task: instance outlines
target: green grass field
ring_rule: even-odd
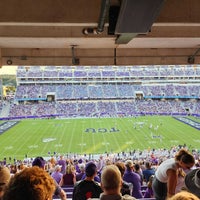
[[[90,119],[86,118],[82,119],[46,119],[24,120],[21,121],[16,125],[7,131],[0,135],[0,139],[1,143],[0,148],[0,159],[7,157],[14,157],[21,160],[26,154],[30,157],[34,157],[39,155],[44,156],[48,156],[48,152],[67,153],[75,153],[82,154],[87,153],[95,154],[109,152],[115,152],[130,151],[135,149],[139,149],[141,150],[151,148],[169,148],[174,145],[185,144],[191,148],[200,149],[200,131],[171,117],[157,116],[142,116],[144,117],[128,118],[108,118]],[[150,124],[152,124],[152,128],[150,130]]]

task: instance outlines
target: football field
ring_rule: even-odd
[[[78,153],[79,154],[96,154],[108,152],[108,153],[112,152],[117,153],[122,151],[126,152],[139,149],[141,150],[148,149],[169,148],[173,146],[186,144],[191,149],[200,149],[200,131],[197,129],[174,118],[169,116],[140,116],[142,117],[122,118],[93,118],[71,119],[29,119],[20,121],[8,130],[1,133],[0,138],[1,143],[0,148],[0,159],[11,157],[18,159],[23,159],[27,155],[28,157],[45,156],[56,154]],[[196,123],[200,123],[198,119]]]

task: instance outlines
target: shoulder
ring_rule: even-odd
[[[138,179],[139,178],[140,180],[140,174],[139,174],[135,172],[133,172],[133,177],[137,178]]]
[[[98,187],[100,187],[99,183],[95,181],[91,181],[81,180],[77,182],[76,183],[74,187],[81,187],[87,185],[94,185]]]
[[[168,159],[164,161],[158,166],[157,170],[159,170],[165,168],[165,169],[174,168],[175,164],[176,166],[176,161],[172,158],[173,159]]]
[[[94,184],[98,186],[100,186],[99,182],[95,181],[93,181]]]

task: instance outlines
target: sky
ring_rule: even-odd
[[[2,68],[0,68],[0,75],[15,75],[16,73],[17,66],[7,65],[9,66],[2,66]]]

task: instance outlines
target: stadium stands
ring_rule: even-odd
[[[50,66],[43,67],[37,66],[20,66],[17,71],[17,88],[15,96],[14,103],[11,107],[9,117],[47,117],[51,116],[74,117],[89,117],[112,116],[130,116],[144,114],[181,115],[193,114],[199,116],[200,98],[200,66],[188,66],[172,65],[170,66],[142,66],[138,67],[134,66],[64,66],[60,67]]]

